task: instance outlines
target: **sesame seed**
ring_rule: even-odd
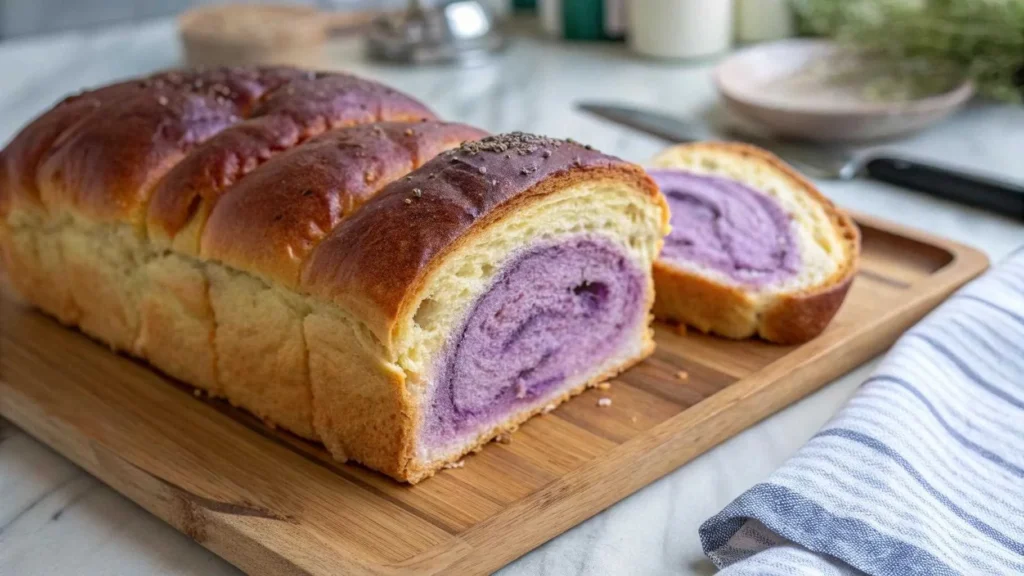
[[[606,397],[603,397],[598,400],[597,405],[600,407],[607,407],[611,405],[612,404],[612,400],[611,399]]]
[[[415,197],[420,198],[422,195],[422,190],[419,188],[414,188],[413,187],[412,192]]]
[[[168,100],[166,96],[159,96],[157,100],[158,100],[159,105],[164,106],[168,105]]]
[[[485,166],[481,166],[478,168],[478,172],[481,174],[485,174],[487,173],[487,169]]]
[[[403,200],[405,204],[410,204],[412,203],[412,199],[408,198],[406,198]]]
[[[687,372],[683,370],[681,370],[676,373],[676,377],[681,381],[686,381],[690,378]]]
[[[414,133],[412,129],[407,129],[404,131],[404,135],[407,136],[413,136]]]

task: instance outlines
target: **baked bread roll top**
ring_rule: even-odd
[[[150,240],[161,245],[173,244],[177,252],[198,255],[201,233],[208,216],[224,191],[270,158],[324,132],[344,127],[383,121],[417,121],[434,119],[434,115],[416,100],[381,84],[347,75],[320,75],[293,81],[269,94],[257,104],[245,120],[221,132],[195,150],[169,173],[155,192],[147,215]]]
[[[414,173],[390,185],[331,233],[313,252],[304,269],[301,287],[310,294],[353,312],[388,349],[394,347],[397,326],[416,311],[424,285],[448,252],[474,239],[473,231],[510,216],[532,200],[566,189],[581,181],[609,179],[641,195],[636,204],[650,211],[636,217],[662,221],[649,228],[659,249],[668,213],[654,183],[639,167],[577,143],[514,132],[466,143],[433,159]]]
[[[409,173],[441,152],[467,141],[483,137],[487,133],[467,125],[432,122],[389,122],[363,125],[329,132],[275,158],[247,176],[223,195],[212,211],[203,232],[200,253],[201,258],[220,262],[293,289],[297,287],[301,264],[319,242],[345,218],[387,184]]]

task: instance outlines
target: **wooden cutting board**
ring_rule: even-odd
[[[466,460],[463,468],[447,470],[412,488],[360,467],[333,463],[322,448],[268,428],[224,403],[196,399],[190,390],[44,316],[0,298],[0,413],[140,505],[247,572],[258,574],[457,574],[491,572],[884,350],[908,327],[958,287],[987,268],[986,257],[974,249],[863,216],[863,266],[837,319],[820,338],[799,347],[780,347],[757,341],[733,342],[692,333],[681,335],[668,326],[657,326],[658,350],[651,358],[617,378],[608,390],[590,390],[552,413],[528,421],[508,444],[492,444]],[[613,400],[607,408],[596,405],[602,396]]]

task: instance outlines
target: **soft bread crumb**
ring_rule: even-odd
[[[495,437],[495,442],[502,444],[508,444],[512,442],[512,436],[510,432],[504,432]]]
[[[601,382],[596,385],[596,388],[600,390],[606,390],[610,389],[611,385],[610,383],[606,382]]]
[[[612,400],[611,399],[606,397],[603,397],[598,400],[597,405],[600,407],[607,407],[611,405],[612,404]]]
[[[681,381],[686,381],[689,379],[689,375],[685,370],[681,370],[676,373],[676,377]]]
[[[454,469],[463,468],[465,465],[465,460],[458,460],[460,461],[446,463],[443,467],[443,469]]]

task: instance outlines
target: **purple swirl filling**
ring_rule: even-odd
[[[620,247],[598,237],[582,236],[525,250],[508,263],[471,309],[460,332],[448,343],[448,351],[441,360],[430,408],[426,414],[425,431],[429,444],[441,445],[460,436],[487,427],[489,423],[536,402],[577,375],[591,370],[617,351],[631,335],[631,330],[645,313],[644,275]]]
[[[741,284],[758,287],[788,279],[799,271],[801,261],[797,240],[788,215],[775,200],[736,181],[718,177],[700,175],[678,170],[653,170],[648,173],[657,182],[669,205],[672,229],[660,257],[670,262],[683,264],[688,263],[719,271]]]

